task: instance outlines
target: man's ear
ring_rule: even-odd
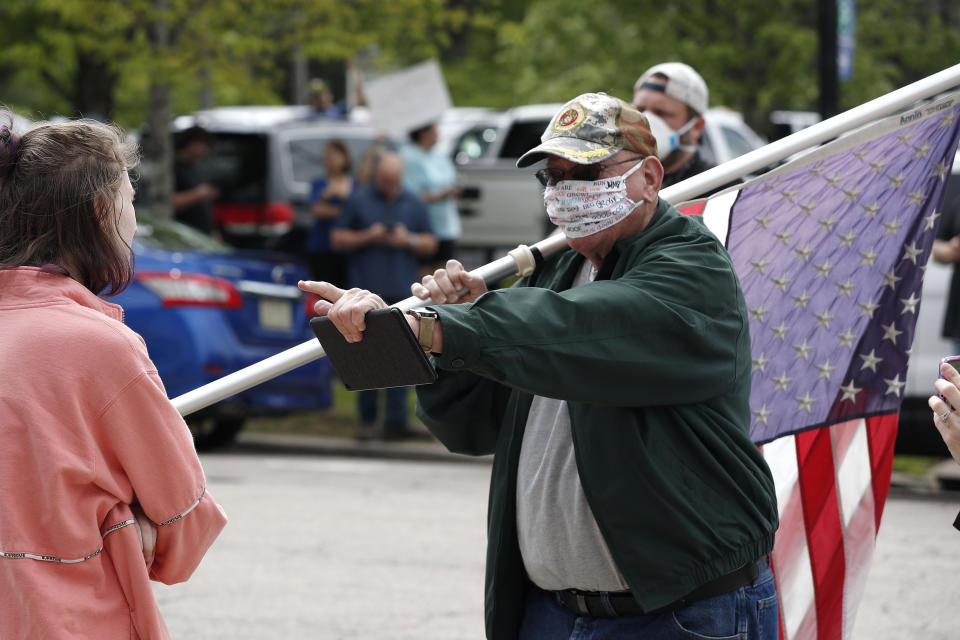
[[[643,163],[638,173],[642,178],[642,197],[648,202],[656,202],[657,195],[660,189],[664,175],[664,170],[663,166],[658,158],[654,156],[649,156],[643,160]]]

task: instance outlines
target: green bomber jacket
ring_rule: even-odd
[[[697,587],[771,552],[778,519],[773,479],[762,455],[749,438],[750,343],[745,302],[728,253],[697,217],[680,215],[673,206],[662,200],[644,232],[618,241],[592,283],[569,289],[584,257],[567,249],[510,288],[488,292],[472,303],[437,306],[443,333],[443,353],[435,358],[438,381],[417,388],[418,414],[431,431],[452,451],[475,455],[494,454],[489,501],[485,606],[487,638],[514,638],[518,633],[528,583],[518,545],[515,507],[517,470],[526,419],[533,395],[564,399],[568,404],[577,466],[584,492],[615,562],[644,610],[654,610],[686,595]]]

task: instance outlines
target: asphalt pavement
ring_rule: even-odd
[[[188,584],[155,587],[156,596],[173,638],[246,639],[265,638],[427,640],[481,640],[483,636],[483,579],[486,505],[490,458],[472,458],[449,453],[437,442],[356,442],[350,439],[246,434],[228,451],[202,456],[211,493],[225,508],[231,521]],[[949,639],[958,637],[952,612],[957,593],[954,577],[960,573],[960,533],[950,526],[960,506],[960,493],[940,491],[932,481],[895,477],[862,602],[857,612],[851,640]]]

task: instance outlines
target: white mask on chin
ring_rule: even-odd
[[[549,219],[560,228],[567,238],[579,238],[593,235],[618,223],[644,202],[642,199],[635,202],[628,197],[626,191],[626,179],[643,165],[643,160],[622,175],[599,179],[594,181],[564,180],[552,186],[545,187],[543,198]]]

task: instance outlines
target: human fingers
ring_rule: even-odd
[[[410,246],[410,234],[407,228],[403,224],[399,224],[391,231],[391,243],[398,248],[404,248]]]
[[[458,282],[453,279],[450,272],[446,269],[437,269],[433,275],[432,286],[428,285],[432,292],[434,301],[440,304],[453,303],[457,302],[460,296]]]
[[[951,382],[954,386],[960,387],[960,372],[951,363],[940,363],[940,373],[943,378]]]
[[[386,303],[377,295],[365,290],[357,289],[351,289],[329,310],[328,316],[340,332],[348,342],[359,342],[362,338],[362,334],[365,329],[365,316],[368,311],[387,307]]]
[[[298,282],[298,287],[302,290],[320,297],[313,305],[314,313],[321,316],[328,314],[333,302],[340,299],[343,295],[345,291],[329,283],[321,281],[304,281],[302,280]]]
[[[156,544],[157,538],[157,526],[145,518],[146,523],[141,522],[141,530],[143,534],[142,538],[143,542],[143,553],[146,566],[149,570],[155,559]]]
[[[466,270],[461,263],[452,259],[447,262],[446,268],[451,280],[457,287],[461,300],[472,301],[487,291],[486,283],[482,276]],[[467,294],[462,293],[463,289],[467,289]]]
[[[944,378],[934,381],[934,387],[938,393],[938,397],[953,408],[960,407],[960,390],[954,382]]]
[[[415,296],[423,300],[427,300],[430,296],[430,292],[424,285],[419,282],[415,282],[411,284],[411,293]],[[426,276],[429,277],[433,276]]]
[[[933,411],[933,422],[954,459],[960,462],[960,427],[957,422],[960,417],[945,400],[935,395],[928,398],[928,404]],[[938,390],[942,389],[946,390],[948,385],[953,386],[943,380],[938,380]]]
[[[356,307],[356,300],[363,290],[354,288],[346,291],[344,295],[329,309],[327,314],[332,323],[344,337],[347,342],[358,342],[362,337],[362,332],[365,327],[362,321],[358,324],[355,320],[354,311]]]
[[[330,283],[325,281],[300,280],[297,285],[301,290],[318,295],[327,300],[333,303],[337,302],[346,292],[347,290],[341,289]]]
[[[139,538],[145,563],[148,570],[154,561],[157,536],[157,527],[145,514],[139,505],[132,505],[131,509],[134,517],[134,525]]]

